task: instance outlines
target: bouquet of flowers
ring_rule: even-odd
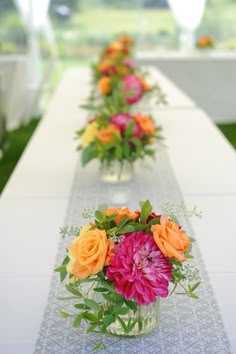
[[[118,334],[130,335],[129,334],[145,333],[145,325],[148,321],[140,315],[140,309],[147,309],[149,305],[156,303],[157,299],[166,297],[176,289],[178,285],[189,297],[198,298],[194,292],[200,283],[197,269],[187,263],[192,257],[190,253],[193,239],[187,235],[178,222],[174,215],[156,214],[152,209],[151,203],[147,200],[140,203],[140,210],[132,211],[127,208],[109,208],[102,206],[95,211],[87,210],[84,214],[84,218],[93,218],[87,225],[69,230],[67,226],[62,231],[63,235],[71,234],[75,237],[67,249],[66,256],[61,265],[55,270],[60,273],[62,282],[68,275],[68,282],[65,288],[73,295],[71,299],[75,300],[74,308],[79,311],[72,316],[66,310],[61,311],[64,317],[74,316],[73,325],[78,328],[82,320],[88,324],[87,332],[95,331],[103,333],[108,332],[111,327],[112,334],[117,334],[116,330],[112,331],[112,326],[117,323],[120,327]],[[155,317],[155,313],[150,313],[150,322]],[[134,316],[138,312],[139,316]]]
[[[157,94],[158,101],[165,103],[165,96],[161,89],[157,84],[153,85],[149,84],[145,78],[146,74],[141,71],[134,63],[132,56],[132,50],[134,42],[130,36],[122,36],[104,48],[100,56],[99,63],[92,65],[93,75],[93,80],[95,88],[98,87],[101,95],[104,96],[110,95],[115,90],[120,90],[125,97],[127,105],[133,104],[139,101],[145,94],[153,92]],[[95,94],[91,98],[96,99]]]
[[[214,48],[215,44],[215,39],[214,41],[213,37],[209,36],[202,36],[198,38],[196,45],[199,49]]]
[[[91,160],[96,158],[102,162],[106,161],[109,165],[113,161],[121,161],[128,160],[132,162],[139,158],[144,158],[146,155],[154,158],[155,150],[152,146],[154,142],[162,139],[160,134],[161,128],[155,125],[153,118],[151,116],[140,113],[131,114],[126,112],[120,111],[113,113],[104,110],[99,112],[96,116],[87,123],[85,127],[77,132],[77,136],[81,138],[81,143],[77,149],[82,150],[82,164],[85,165]]]

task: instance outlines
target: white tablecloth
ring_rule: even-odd
[[[89,90],[89,77],[86,69],[72,69],[67,72],[34,136],[9,181],[0,200],[0,280],[3,289],[0,293],[0,352],[5,354],[22,353],[28,354],[33,352],[48,294],[59,239],[58,230],[63,223],[70,196],[70,192],[77,160],[76,143],[73,139],[74,133],[85,121],[86,112],[78,107],[87,95]],[[160,111],[156,110],[155,115],[162,125],[170,159],[185,201],[189,207],[196,205],[204,214],[202,221],[192,220],[193,225],[215,294],[234,353],[236,353],[236,319],[233,313],[236,303],[236,269],[234,256],[236,228],[235,208],[236,202],[236,157],[235,152],[204,112],[196,108],[190,106],[174,109],[170,107]]]

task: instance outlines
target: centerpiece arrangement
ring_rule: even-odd
[[[203,36],[199,37],[196,43],[197,48],[200,49],[211,49],[215,47],[215,41],[213,37],[209,36],[205,35],[207,36]]]
[[[191,252],[193,239],[182,229],[174,215],[158,214],[152,210],[152,206],[147,199],[145,202],[140,202],[140,209],[134,211],[127,208],[109,208],[102,206],[94,211],[88,210],[83,216],[91,220],[81,227],[70,230],[69,236],[73,236],[61,266],[55,270],[60,273],[61,282],[68,278],[65,288],[73,295],[69,299],[73,301],[76,313],[70,314],[65,310],[61,311],[64,317],[72,316],[74,327],[80,327],[82,321],[87,323],[87,332],[93,332],[108,333],[121,336],[135,336],[148,334],[159,325],[159,300],[168,296],[176,290],[193,298],[198,298],[194,291],[200,285],[198,271],[191,263]],[[63,228],[62,232],[64,236],[68,234],[68,228]]]
[[[93,75],[94,90],[92,92],[88,103],[82,106],[92,112],[91,118],[77,133],[77,137],[80,138],[80,143],[77,149],[82,151],[82,164],[83,166],[93,159],[98,159],[100,162],[100,175],[102,180],[108,182],[124,182],[133,178],[134,174],[133,162],[146,156],[154,157],[155,153],[154,143],[162,139],[160,133],[161,127],[156,125],[152,116],[141,112],[135,112],[135,103],[139,101],[145,92],[152,92],[156,90],[158,86],[149,86],[141,74],[139,68],[135,67],[132,57],[133,41],[129,36],[121,36],[115,41],[105,47],[100,55],[98,64],[93,65],[92,71]],[[96,88],[98,84],[103,95],[98,99]],[[159,99],[165,97],[158,88],[160,94]]]
[[[121,36],[102,50],[98,63],[92,66],[94,87],[95,89],[90,98],[91,100],[100,99],[100,96],[106,96],[111,94],[115,90],[120,90],[125,97],[127,104],[131,105],[136,103],[142,99],[142,97],[148,94],[155,94],[157,102],[167,103],[166,102],[165,96],[160,87],[157,83],[151,84],[146,80],[147,74],[141,70],[142,69],[135,64],[132,54],[133,50],[134,42],[129,36]],[[98,86],[99,92],[96,89]]]
[[[133,178],[134,172],[133,162],[146,156],[154,157],[155,153],[154,143],[162,139],[160,134],[161,128],[154,123],[152,116],[143,114],[139,112],[134,114],[129,113],[121,106],[115,110],[110,110],[104,105],[91,120],[86,123],[85,127],[77,132],[77,136],[80,137],[81,142],[78,149],[82,151],[82,164],[85,165],[93,159],[99,159],[100,163],[100,175],[102,180],[113,182],[122,182],[127,181]]]

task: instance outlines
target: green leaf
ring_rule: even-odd
[[[76,316],[73,322],[73,326],[76,328],[80,327],[82,318],[83,318],[83,313],[80,313],[80,314]]]
[[[125,216],[119,223],[117,226],[119,230],[121,228],[127,223],[127,221],[131,220],[127,217],[129,216]]]
[[[58,300],[63,301],[72,300],[76,300],[77,299],[78,301],[78,297],[76,296],[69,296],[65,297],[57,297]]]
[[[108,326],[115,321],[115,317],[112,315],[109,314],[105,316],[103,320],[103,323],[106,325],[104,326]]]
[[[150,200],[146,200],[145,202],[140,203],[141,205],[141,212],[140,219],[141,223],[145,223],[146,220],[151,213],[152,211],[152,206],[149,201]]]
[[[88,110],[95,110],[98,108],[92,105],[86,104],[83,105],[80,105],[81,108]]]
[[[100,307],[98,303],[95,301],[91,299],[86,299],[85,297],[84,302],[89,308],[90,308],[96,311],[99,311]]]
[[[123,153],[126,158],[128,158],[130,156],[130,152],[131,150],[129,142],[126,140],[124,140],[123,147]]]
[[[122,150],[121,145],[117,145],[115,151],[115,155],[118,160],[120,160],[122,156]]]
[[[108,292],[109,290],[105,288],[101,287],[96,287],[98,288],[94,288],[93,291],[98,292]]]
[[[200,281],[196,283],[191,287],[191,291],[197,290],[196,289],[200,284],[201,282]]]
[[[128,225],[130,224],[126,225],[121,229],[118,231],[117,230],[117,234],[121,234],[133,232],[135,231],[135,227],[132,225]]]
[[[141,148],[142,145],[140,140],[136,137],[132,137],[131,139],[130,137],[130,141],[137,147]]]
[[[105,349],[105,345],[104,345],[103,341],[97,343],[96,344],[93,348],[94,351],[101,349]],[[104,334],[106,332],[105,330]]]
[[[106,300],[109,302],[114,302],[114,297],[110,294],[102,293],[102,295],[105,299]]]
[[[127,333],[128,332],[127,327],[123,319],[121,318],[123,317],[118,316],[117,318],[125,332]]]
[[[64,310],[60,310],[60,312],[61,316],[65,318],[70,317],[70,314]]]
[[[116,304],[115,305],[113,308],[113,312],[118,313],[119,313],[119,311],[123,305],[123,302],[120,302]]]
[[[128,313],[130,310],[128,307],[123,307],[119,309],[118,312],[120,315],[124,315]]]
[[[114,142],[106,142],[108,143],[103,143],[103,146],[104,150],[109,150],[115,147],[116,147],[116,143]]]
[[[133,329],[136,324],[138,320],[137,319],[132,322],[129,321],[127,328],[128,333],[129,332]]]
[[[110,283],[110,284],[105,280],[104,282],[104,279],[101,283],[102,286],[107,289],[115,293],[114,287],[113,283]]]
[[[96,210],[95,212],[95,216],[97,220],[102,221],[103,221],[105,217],[103,213],[104,212],[99,211],[101,210]]]
[[[135,231],[141,231],[145,229],[146,229],[147,225],[135,223],[136,224],[132,224],[133,228],[134,226]]]
[[[97,318],[94,314],[87,312],[83,313],[82,314],[84,319],[85,319],[91,322],[97,322],[98,320]]]
[[[88,162],[94,158],[98,157],[99,153],[99,151],[95,149],[95,145],[93,144],[88,145],[86,148],[85,147],[82,151],[82,166],[85,166]]]
[[[63,281],[66,277],[68,273],[65,268],[65,271],[60,272],[60,281],[63,282]],[[69,261],[70,260],[68,256],[66,256],[63,261],[62,264],[62,266],[66,266],[66,265]]]
[[[81,304],[76,304],[73,306],[77,309],[82,309],[87,310],[88,308],[89,307],[84,304],[80,303]]]
[[[160,224],[160,219],[158,218],[154,218],[151,220],[150,221],[148,224],[148,226],[157,225],[155,224]]]
[[[111,221],[115,219],[118,215],[119,214],[113,214],[115,215],[111,215],[106,217],[106,221]]]
[[[66,270],[66,265],[62,265],[54,269],[55,272],[65,272]]]
[[[133,122],[132,120],[131,122],[128,126],[124,134],[126,136],[124,137],[128,137],[132,136],[135,124],[134,120]]]
[[[81,292],[73,287],[72,285],[68,284],[66,285],[65,286],[65,287],[69,292],[78,297],[82,297],[82,296]]]
[[[94,331],[94,330],[98,325],[98,323],[96,323],[92,325],[87,328],[86,333],[90,333]]]
[[[137,309],[137,304],[134,302],[130,300],[125,300],[125,303],[128,307],[134,311],[138,310]]]

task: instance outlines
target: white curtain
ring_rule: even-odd
[[[176,22],[179,27],[180,31],[180,43],[183,50],[189,50],[193,49],[195,42],[194,34],[201,21],[204,12],[206,0],[168,0],[171,9]]]
[[[41,63],[41,58],[38,40],[38,36],[39,32],[45,25],[47,19],[47,15],[50,3],[50,0],[14,0],[17,7],[20,13],[23,22],[27,31],[28,37],[29,64],[29,85],[33,88],[38,86],[42,76]]]

